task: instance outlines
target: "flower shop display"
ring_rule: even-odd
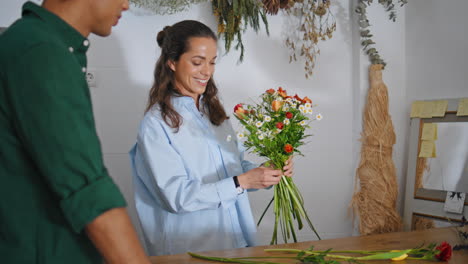
[[[235,116],[243,126],[244,130],[238,133],[238,137],[247,149],[256,154],[267,159],[266,165],[279,169],[283,168],[289,157],[295,153],[302,155],[298,147],[304,144],[304,139],[310,135],[305,133],[310,121],[323,119],[319,113],[313,116],[312,101],[306,97],[302,98],[297,95],[291,97],[281,87],[276,90],[270,88],[260,96],[260,102],[252,105],[242,104],[237,104],[234,109]],[[280,228],[284,243],[292,237],[293,241],[297,242],[294,224],[295,220],[299,230],[304,227],[304,220],[320,239],[304,207],[304,200],[292,177],[283,176],[279,184],[274,187],[274,196],[266,208],[260,219],[259,224],[272,202],[275,217],[275,221],[271,244],[277,244],[278,228]]]

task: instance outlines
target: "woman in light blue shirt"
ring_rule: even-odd
[[[214,72],[217,53],[217,40],[215,34],[206,26],[200,22],[186,20],[167,27],[158,33],[157,41],[162,50],[154,74],[155,80],[150,93],[147,111],[140,127],[136,144],[130,152],[133,169],[136,207],[143,231],[145,245],[150,255],[162,255],[196,251],[218,250],[251,246],[255,245],[255,235],[256,229],[249,202],[247,192],[243,189],[256,189],[269,187],[278,183],[282,175],[292,176],[292,162],[283,168],[284,172],[264,167],[259,167],[245,160],[239,148],[236,135],[218,98],[218,90],[212,78]]]

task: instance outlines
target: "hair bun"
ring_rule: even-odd
[[[165,39],[169,28],[171,27],[169,26],[165,26],[163,30],[162,30],[157,34],[157,38],[156,39],[159,46],[162,47],[163,43],[164,43],[164,39]]]

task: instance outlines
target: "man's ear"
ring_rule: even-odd
[[[167,64],[171,70],[175,72],[175,62],[171,60],[169,60],[168,59]]]

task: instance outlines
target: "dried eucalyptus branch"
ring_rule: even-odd
[[[290,63],[297,60],[297,55],[305,57],[305,77],[308,78],[312,76],[316,61],[316,57],[320,52],[318,45],[318,41],[324,41],[331,38],[333,33],[336,29],[336,22],[334,17],[330,10],[330,0],[298,0],[288,9],[285,10],[287,15],[286,20],[287,25],[286,40],[286,45],[290,51]]]
[[[372,35],[369,28],[371,26],[367,17],[366,8],[372,4],[374,0],[358,0],[358,3],[354,11],[359,15],[359,24],[360,30],[361,44],[364,50],[368,56],[372,64],[381,64],[385,67],[386,63],[381,57],[376,48],[371,45],[377,44],[372,40]],[[396,14],[395,7],[394,0],[378,0],[378,3],[382,5],[386,10],[389,14],[389,20],[396,21]],[[407,4],[407,0],[398,0],[400,7]]]
[[[163,1],[157,0],[129,0],[129,2],[134,4],[135,6],[150,10],[156,14],[162,15],[166,15],[173,14],[177,12],[187,11],[190,5],[208,1],[206,0],[167,0]]]
[[[242,42],[242,33],[245,32],[249,24],[257,33],[260,27],[260,20],[262,20],[265,26],[267,34],[269,35],[267,18],[261,1],[253,0],[234,0],[230,1],[222,0],[212,0],[212,4],[213,12],[218,21],[218,35],[223,36],[225,43],[225,49],[227,54],[230,50],[233,40],[236,39],[238,43],[234,46],[236,50],[240,49],[241,54],[240,55],[239,61],[242,62],[244,57],[244,46]]]

